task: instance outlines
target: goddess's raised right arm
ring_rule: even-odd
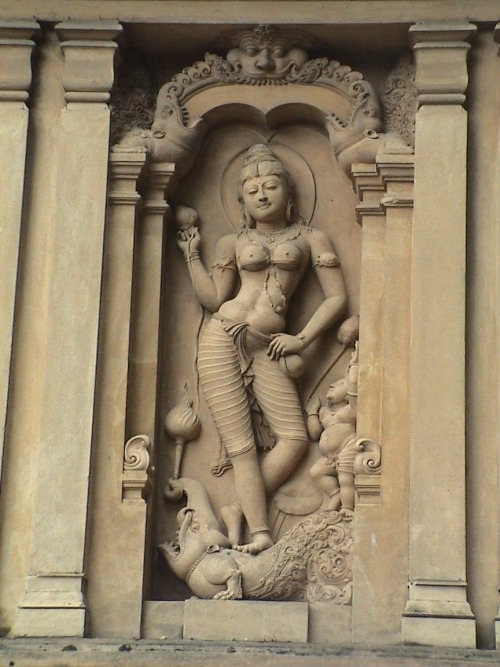
[[[235,235],[233,234],[222,237],[218,242],[216,247],[213,274],[208,273],[200,258],[200,244],[201,238],[197,227],[191,227],[178,232],[177,242],[184,255],[189,267],[189,271],[196,297],[200,304],[211,312],[216,312],[222,303],[228,300],[233,294],[237,273],[235,257]]]

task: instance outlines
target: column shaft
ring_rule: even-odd
[[[111,170],[106,225],[96,391],[96,400],[91,471],[92,485],[90,498],[87,571],[88,581],[87,591],[90,614],[90,635],[102,637],[139,637],[141,621],[145,523],[146,505],[139,495],[138,501],[122,503],[122,478],[126,415],[131,317],[131,307],[136,221],[136,208],[140,198],[136,190],[136,183],[145,162],[145,153],[112,153],[110,159]],[[111,570],[115,576],[108,577]]]
[[[406,600],[408,550],[407,525],[408,414],[409,410],[408,389],[409,310],[411,265],[411,233],[413,170],[413,156],[395,156],[378,157],[376,165],[363,165],[365,174],[361,177],[361,167],[354,172],[357,188],[365,192],[358,211],[363,227],[363,256],[360,319],[360,377],[357,432],[359,437],[370,437],[382,445],[382,469],[380,477],[373,482],[379,485],[378,499],[373,489],[366,499],[360,494],[356,506],[354,542],[353,636],[354,642],[373,643],[388,643],[400,640],[400,617]],[[358,494],[364,492],[357,481]],[[377,613],[382,605],[385,614]]]
[[[38,29],[38,24],[32,21],[0,22],[0,191],[2,195],[0,222],[0,423],[0,484],[1,481],[9,382],[14,315],[14,308],[17,280],[19,249],[24,183],[29,110],[25,104],[31,83],[31,54],[35,43],[30,39]]]
[[[137,230],[135,262],[135,282],[133,300],[133,326],[130,355],[130,375],[127,417],[127,438],[139,433],[146,433],[154,443],[155,436],[157,391],[162,268],[165,216],[170,209],[165,200],[165,191],[174,171],[174,165],[169,163],[153,163],[150,167],[149,182],[145,192],[143,212]]]

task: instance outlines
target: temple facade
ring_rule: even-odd
[[[280,642],[338,645],[421,645],[474,649],[500,649],[500,185],[500,3],[496,0],[331,0],[325,1],[133,0],[27,0],[0,4],[0,629],[5,638],[64,638]]]

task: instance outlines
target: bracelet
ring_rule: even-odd
[[[307,413],[307,417],[315,416],[319,417],[319,413]]]
[[[198,251],[194,251],[189,254],[186,254],[185,257],[186,262],[188,263],[197,259],[200,259],[200,255]]]
[[[301,333],[296,336],[297,338],[301,343],[303,348],[305,348],[307,345],[307,337],[302,333]]]

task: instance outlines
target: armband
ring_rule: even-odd
[[[340,264],[338,259],[334,252],[325,252],[316,256],[316,258],[312,261],[313,266],[324,267],[336,267]]]
[[[236,270],[236,264],[234,259],[230,257],[226,257],[216,261],[212,264],[212,269],[221,269],[223,272],[225,269]]]

